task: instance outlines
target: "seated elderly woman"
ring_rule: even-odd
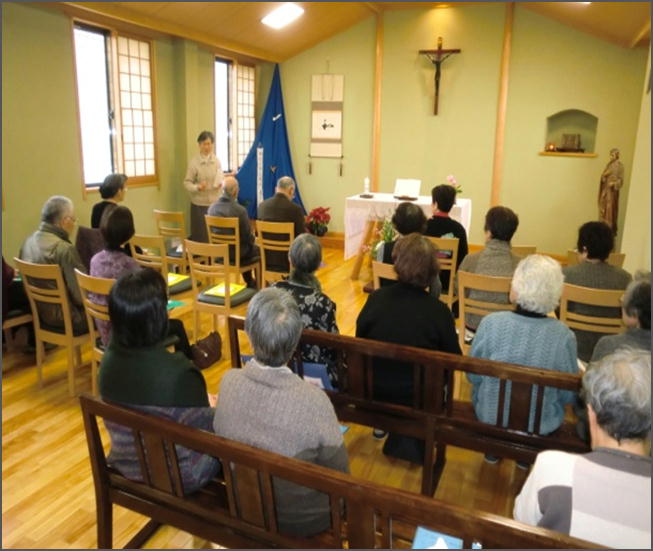
[[[167,296],[167,284],[161,275],[149,267],[122,275],[113,286],[109,298],[109,313],[112,324],[112,339],[104,354],[99,370],[99,391],[103,399],[166,418],[203,430],[211,431],[214,411],[211,407],[203,376],[182,353],[169,353],[164,342],[168,331]],[[111,439],[111,451],[107,461],[126,477],[138,480],[140,476],[139,462],[131,433],[121,426],[106,422]],[[220,463],[214,458],[183,448],[178,449],[179,463],[184,491],[190,493],[200,488],[216,475]]]
[[[551,529],[609,547],[625,549],[651,549],[651,468],[650,445],[651,417],[651,354],[642,350],[622,349],[592,364],[583,377],[583,395],[587,404],[592,446],[592,452],[582,455],[550,450],[541,452],[515,503],[513,515],[515,519],[529,524]]]
[[[287,365],[299,341],[303,327],[299,309],[292,296],[286,291],[274,287],[260,291],[249,303],[244,327],[254,350],[254,357],[241,369],[229,369],[221,381],[214,422],[214,430],[218,435],[266,450],[344,472],[349,472],[348,456],[333,406],[325,393],[292,372]],[[274,481],[277,521],[281,532],[294,535],[309,536],[328,529],[332,519],[328,495],[278,479]]]
[[[569,328],[556,319],[546,316],[558,305],[562,290],[563,278],[560,265],[550,257],[539,255],[530,255],[519,262],[512,279],[510,299],[516,306],[516,310],[492,313],[482,319],[472,345],[470,355],[474,357],[569,373],[578,373],[575,337]],[[468,379],[473,384],[472,401],[477,416],[480,421],[493,424],[498,420],[499,382],[496,378],[471,374],[467,374]],[[530,430],[546,435],[556,430],[563,422],[565,404],[573,402],[575,395],[571,392],[547,387],[544,392],[542,417],[540,427],[533,427],[534,420],[531,414]],[[509,385],[502,415],[506,426],[509,413]],[[496,463],[498,458],[486,454],[486,462]]]
[[[614,235],[610,227],[605,222],[594,221],[583,224],[579,229],[577,247],[579,263],[575,265],[565,267],[563,271],[565,282],[574,285],[599,289],[610,289],[621,290],[625,289],[632,279],[631,275],[621,268],[608,264],[607,260],[614,246]],[[593,350],[602,334],[578,329],[574,329],[578,345],[578,357],[586,363],[590,360]],[[586,315],[619,318],[620,313],[618,308],[600,307],[572,303],[568,310]]]
[[[100,228],[102,218],[107,208],[113,208],[120,202],[124,200],[126,189],[126,182],[128,178],[125,174],[114,173],[107,176],[98,189],[103,200],[93,206],[91,217],[91,228]]]
[[[357,320],[356,336],[364,338],[459,354],[461,353],[451,313],[445,304],[429,294],[426,289],[438,274],[438,265],[433,244],[425,237],[415,232],[399,239],[393,249],[393,260],[399,281],[387,287],[382,287],[370,295]],[[413,398],[413,372],[411,364],[389,360],[378,359],[374,363],[373,393],[375,399],[410,406]],[[391,434],[383,448],[384,454],[419,463],[423,461],[424,442]],[[382,437],[384,433],[375,430],[375,437]]]
[[[124,246],[133,236],[135,232],[133,217],[130,210],[122,206],[115,206],[103,216],[100,230],[107,246],[91,258],[90,267],[90,276],[115,280],[125,273],[140,269],[140,265],[132,258],[126,254]],[[193,359],[192,348],[189,343],[185,329],[181,320],[168,320],[168,336],[176,336],[175,349],[181,352],[189,359]],[[96,320],[97,328],[104,346],[108,345],[111,329],[111,322]],[[97,304],[107,304],[107,296],[95,294],[91,299]]]
[[[315,274],[321,263],[322,253],[320,241],[313,235],[305,233],[295,238],[289,250],[290,274],[287,280],[276,283],[275,286],[291,293],[299,308],[304,326],[306,328],[335,333],[339,333],[336,321],[336,305],[328,296],[321,292],[321,285]],[[336,359],[334,351],[326,349],[313,345],[304,345],[302,351],[302,359],[307,362],[326,364],[331,380],[335,383],[335,365]]]
[[[626,328],[625,332],[618,335],[607,335],[600,338],[595,347],[590,361],[596,361],[620,348],[627,347],[650,351],[651,347],[651,293],[650,272],[637,272],[634,277],[634,281],[629,284],[624,293],[622,301],[622,319]]]

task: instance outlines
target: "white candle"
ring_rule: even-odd
[[[364,180],[364,191],[367,195],[369,192],[369,179],[367,176]]]

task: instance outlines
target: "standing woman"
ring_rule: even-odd
[[[218,199],[222,185],[223,174],[220,162],[213,152],[214,146],[214,134],[209,131],[202,131],[198,137],[199,154],[190,161],[184,181],[184,185],[190,195],[191,205],[191,239],[195,241],[207,242],[208,238],[206,230],[205,217],[209,206]]]

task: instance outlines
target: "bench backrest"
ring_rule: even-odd
[[[228,546],[251,546],[253,542],[288,548],[342,547],[355,548],[389,548],[397,545],[397,540],[410,541],[418,524],[462,539],[467,549],[474,540],[480,542],[484,548],[508,547],[519,548],[594,548],[594,544],[495,515],[465,509],[436,500],[360,480],[336,471],[254,448],[167,420],[112,404],[84,394],[80,399],[98,502],[106,499],[186,531]],[[279,533],[276,526],[272,484],[273,476],[323,492],[329,496],[332,514],[332,529],[312,538],[293,537]],[[128,427],[141,443],[139,453],[144,483],[130,481],[108,466],[97,422],[98,418]],[[178,445],[220,458],[223,465],[229,465],[223,480],[215,480],[205,489],[191,496],[183,496],[175,449]]]
[[[543,399],[545,386],[576,392],[581,389],[581,376],[465,356],[305,329],[299,343],[334,349],[337,353],[337,369],[340,388],[338,392],[328,392],[340,419],[423,438],[428,441],[430,426],[449,425],[454,421],[474,433],[474,440],[481,434],[510,443],[516,453],[513,458],[533,460],[538,451],[551,448],[574,452],[590,451],[588,446],[578,438],[562,440],[556,432],[546,437],[538,434],[544,404]],[[502,426],[502,416],[498,415],[496,425],[488,424],[460,415],[460,404],[447,397],[455,396],[454,375],[456,371],[499,378],[499,412],[508,402],[510,410],[507,426]],[[379,358],[392,359],[413,365],[414,392],[412,408],[374,401],[372,394],[374,372],[372,368],[373,360]],[[231,315],[228,322],[233,366],[240,367],[238,331],[244,329],[244,318]],[[405,426],[407,420],[422,420],[419,428]],[[468,438],[465,446],[477,449]],[[512,391],[507,392],[508,382]],[[531,415],[534,420],[530,428]]]

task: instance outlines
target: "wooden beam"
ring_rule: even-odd
[[[493,167],[491,189],[490,206],[494,206],[499,205],[501,185],[504,154],[505,129],[507,101],[509,80],[509,71],[511,52],[511,44],[514,13],[514,2],[506,2],[506,16],[504,28],[504,36],[500,72],[499,91],[497,107]]]
[[[381,95],[383,67],[383,13],[377,13],[376,18],[375,70],[373,98],[373,119],[371,169],[371,191],[376,192],[379,190],[380,143],[381,115]]]
[[[378,14],[382,12],[382,7],[376,3],[374,2],[362,2],[360,3],[371,11],[376,14]]]
[[[238,55],[260,60],[275,62],[281,62],[280,58],[266,50],[246,46],[226,40],[217,40],[214,36],[176,24],[138,14],[111,2],[50,2],[41,4],[45,6],[59,7],[71,15],[81,17],[105,17],[124,24],[133,25],[165,34],[191,40],[204,45]]]
[[[639,33],[635,37],[629,44],[629,48],[634,48],[650,33],[651,29],[651,23],[650,19],[646,21]]]

